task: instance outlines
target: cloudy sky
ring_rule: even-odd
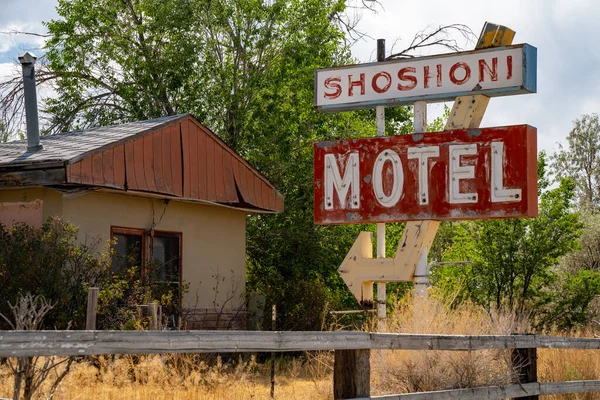
[[[415,33],[426,28],[458,23],[467,25],[478,35],[485,21],[506,25],[517,32],[514,43],[528,43],[538,48],[538,93],[492,99],[481,126],[498,126],[527,123],[538,128],[538,146],[551,152],[556,148],[556,142],[563,142],[572,125],[572,121],[585,113],[600,113],[600,47],[597,42],[600,31],[600,2],[593,0],[506,0],[502,2],[475,0],[458,0],[454,1],[432,0],[409,1],[401,0],[380,0],[383,8],[379,8],[377,14],[363,12],[359,28],[371,37],[357,43],[354,48],[354,55],[362,62],[373,60],[375,56],[376,38],[386,38],[389,53],[392,44],[396,42],[395,49],[400,50],[407,46]],[[0,32],[19,30],[45,33],[42,22],[57,17],[55,9],[56,0],[0,0]],[[0,75],[6,74],[13,64],[19,52],[27,49],[42,54],[43,38],[1,34],[0,39]],[[441,112],[441,105],[430,105],[429,115],[433,117]],[[474,43],[463,43],[466,50],[473,48]]]

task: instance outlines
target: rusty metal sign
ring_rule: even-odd
[[[530,93],[536,93],[536,77],[537,49],[527,43],[513,46],[390,61],[315,70],[315,108],[327,112],[372,108],[379,105],[391,106],[410,105],[416,101],[425,100],[429,103],[439,101],[451,101],[458,96],[470,94],[483,94],[489,97]]]
[[[513,126],[397,136],[343,140],[332,142],[319,142],[314,144],[314,216],[316,224],[333,224],[412,221],[410,220],[453,220],[528,217],[537,217],[537,152],[536,129],[527,125]]]

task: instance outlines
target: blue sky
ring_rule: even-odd
[[[593,0],[506,0],[502,2],[495,2],[476,0],[457,0],[452,2],[439,0],[406,1],[402,0],[382,0],[377,14],[363,12],[358,28],[371,37],[357,43],[352,50],[361,63],[375,59],[376,38],[385,38],[388,44],[388,54],[392,43],[396,42],[395,49],[400,50],[407,46],[415,33],[428,27],[458,23],[467,25],[478,35],[485,21],[506,25],[517,32],[514,43],[528,43],[538,48],[538,93],[492,99],[481,126],[500,126],[526,123],[538,127],[538,147],[553,153],[557,142],[563,142],[572,126],[572,121],[585,113],[600,112],[600,47],[597,42],[600,31],[600,2]],[[55,9],[56,0],[0,0],[0,31],[21,30],[45,33],[42,22],[57,17]],[[27,49],[42,55],[43,40],[35,37],[7,35],[0,35],[0,76],[6,75],[13,66],[13,61],[20,52]],[[440,114],[443,105],[431,105],[428,112],[431,118]],[[465,50],[473,48],[474,43],[463,43]]]

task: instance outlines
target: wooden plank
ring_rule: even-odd
[[[156,184],[156,191],[159,193],[166,193],[170,194],[166,189],[164,184],[165,178],[165,171],[163,168],[163,155],[166,150],[162,142],[162,136],[169,134],[169,127],[157,131],[151,134],[146,136],[146,138],[150,138],[152,145],[153,158],[152,167],[154,171],[154,180]],[[167,170],[169,174],[170,176],[170,170]]]
[[[92,181],[94,185],[103,186],[105,181],[104,178],[103,161],[102,152],[94,154],[91,158],[92,162]]]
[[[133,141],[125,143],[124,150],[125,159],[126,179],[128,189],[138,190],[140,186],[137,181],[137,177],[135,165],[135,149]]]
[[[124,145],[120,145],[113,148],[113,159],[114,177],[115,187],[121,189],[125,189],[126,187],[125,157]]]
[[[102,156],[104,179],[104,185],[110,187],[116,187],[115,181],[114,166],[114,159],[113,148],[102,151]]]
[[[173,190],[173,194],[177,196],[183,196],[183,180],[186,173],[183,165],[181,143],[182,143],[181,136],[180,125],[178,124],[170,127],[170,133],[169,133],[171,169],[171,177]]]
[[[181,144],[183,151],[183,168],[182,172],[183,176],[183,197],[191,198],[191,179],[190,181],[191,170],[190,161],[192,149],[190,141],[189,125],[189,121],[186,120],[181,122]]]
[[[81,183],[81,166],[80,162],[77,162],[73,164],[69,164],[67,167],[67,182],[72,183]]]
[[[233,157],[232,163],[232,167],[234,175],[236,188],[239,190],[241,197],[238,201],[248,203],[247,194],[247,186],[245,176],[245,166],[238,160]]]
[[[227,152],[223,150],[223,167],[224,183],[226,198],[226,203],[238,203],[239,201],[237,194],[234,174],[233,169],[233,164],[238,162]]]
[[[473,388],[447,390],[416,393],[400,394],[377,396],[371,396],[370,399],[387,400],[448,400],[452,399],[459,400],[483,400],[511,398],[517,398],[540,392],[540,383],[531,383],[531,384]]]
[[[135,140],[141,142],[139,145],[143,146],[143,171],[147,185],[145,189],[152,192],[157,192],[156,173],[154,169],[155,163],[155,157],[153,149],[152,137],[151,135],[147,135],[142,138]]]
[[[159,330],[160,323],[158,310],[159,308],[159,304],[155,302],[148,304],[148,309],[151,320],[149,329],[152,330]]]
[[[515,374],[513,383],[518,384],[534,383],[537,382],[537,348],[526,348],[524,349],[513,349],[511,355],[512,367]],[[532,395],[521,397],[525,400],[539,400],[539,395]]]
[[[531,335],[497,336],[427,335],[403,334],[392,334],[342,331],[332,332],[280,332],[238,331],[217,335],[207,331],[174,331],[162,332],[158,335],[150,332],[134,331],[97,331],[93,332],[77,331],[42,331],[30,332],[0,331],[0,357],[16,356],[98,354],[123,354],[177,352],[236,352],[370,349],[437,350],[458,350],[463,351],[489,349],[534,348],[571,348],[600,350],[600,339],[555,337]]]
[[[398,394],[375,396],[371,396],[370,399],[385,400],[476,400],[480,399],[485,400],[511,398],[524,398],[532,396],[545,395],[579,393],[600,392],[600,380],[591,380],[587,381],[549,382],[519,384],[504,386],[499,386],[459,389],[403,394]]]
[[[3,172],[0,176],[0,187],[14,187],[38,185],[37,186],[62,184],[66,183],[66,172],[65,168],[53,168],[51,169],[29,170],[25,171]]]
[[[88,290],[87,308],[86,319],[86,330],[96,330],[97,313],[98,297],[99,292],[99,288],[95,287],[90,287]]]
[[[88,158],[85,158],[80,161],[81,165],[81,183],[91,185],[93,184],[93,179],[92,160],[90,157],[86,157]]]
[[[227,203],[227,195],[225,189],[225,177],[223,169],[223,149],[219,143],[214,143],[214,160],[212,168],[214,176],[215,194],[215,198],[217,202],[223,203]]]
[[[336,350],[334,362],[334,399],[343,399],[364,398],[370,396],[370,350]]]
[[[204,155],[199,153],[199,133],[195,130],[189,129],[190,147],[188,153],[190,160],[190,167],[189,171],[185,171],[184,174],[190,174],[190,197],[195,199],[199,199],[199,173],[201,173],[199,167],[199,159],[203,159]]]
[[[218,145],[212,137],[206,137],[206,199],[210,201],[217,201],[216,188],[216,178],[214,169],[215,161],[215,149]]]
[[[254,185],[255,184],[254,179],[254,174],[251,169],[244,165],[243,169],[245,176],[244,176],[246,187],[246,193],[247,197],[246,202],[252,205],[256,206],[257,202]]]
[[[208,200],[208,191],[207,187],[208,183],[208,176],[211,172],[210,166],[207,163],[207,142],[211,141],[211,140],[204,131],[200,129],[190,121],[188,121],[191,132],[192,130],[196,133],[198,140],[197,150],[198,164],[198,198],[204,200]]]
[[[161,134],[157,136],[156,140],[160,141],[161,163],[160,170],[162,175],[161,182],[164,193],[174,194],[173,185],[173,172],[171,156],[171,147],[172,135],[170,129],[174,128],[172,127],[169,129],[161,131]],[[176,124],[175,129],[180,128]]]

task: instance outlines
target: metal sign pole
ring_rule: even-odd
[[[377,306],[378,328],[378,332],[386,332],[386,308],[387,304],[386,299],[386,282],[377,282]],[[385,223],[377,223],[376,239],[377,247],[377,258],[386,258],[386,238]],[[385,136],[385,106],[376,106],[377,137]],[[377,61],[381,62],[385,61],[385,39],[377,39]]]
[[[416,300],[419,297],[427,297],[427,288],[429,280],[428,281],[427,257],[429,249],[426,245],[422,250],[415,269],[414,282],[414,296]],[[426,101],[416,101],[413,106],[413,129],[414,133],[423,133],[427,131],[427,105]]]

